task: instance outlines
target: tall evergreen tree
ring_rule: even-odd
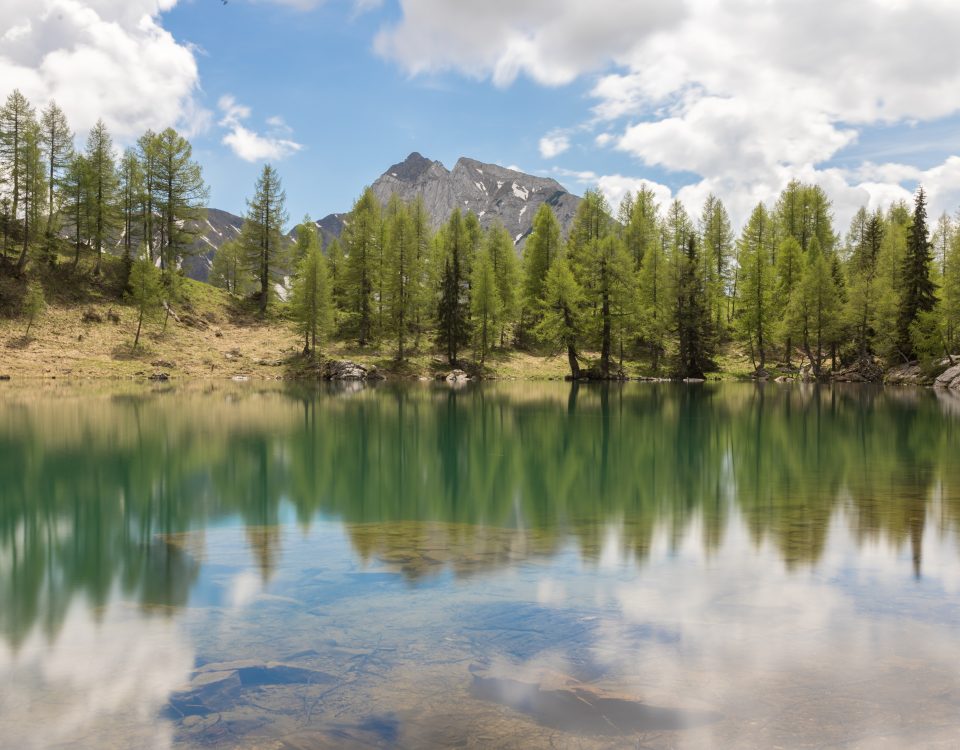
[[[117,177],[114,159],[112,140],[103,121],[99,119],[88,137],[85,156],[88,168],[91,188],[91,204],[93,215],[91,228],[91,238],[97,257],[94,274],[100,273],[104,247],[110,242],[118,225]]]
[[[960,353],[960,233],[955,232],[951,241],[944,270],[943,299],[944,330],[947,347],[951,354]]]
[[[926,198],[924,190],[921,186],[916,194],[912,219],[907,232],[906,252],[903,265],[900,286],[901,292],[897,326],[897,348],[901,356],[908,361],[914,357],[915,350],[911,334],[911,327],[921,313],[931,312],[936,305],[935,287],[930,275],[932,258],[930,241],[927,227]]]
[[[251,293],[254,288],[254,281],[248,265],[244,247],[240,238],[232,238],[222,243],[213,256],[209,277],[209,281],[212,285],[224,289],[232,294],[241,296]]]
[[[578,342],[582,333],[583,299],[582,292],[570,267],[565,254],[561,254],[551,265],[547,278],[542,315],[535,334],[546,343],[566,349],[571,378],[575,380],[580,377],[580,369],[578,357]]]
[[[63,195],[64,199],[63,212],[72,229],[73,241],[75,253],[73,265],[74,269],[78,266],[82,247],[89,237],[89,229],[87,218],[90,213],[91,193],[91,186],[90,175],[87,161],[83,154],[74,153],[68,164],[63,183]]]
[[[421,293],[419,287],[421,276],[417,255],[417,237],[409,208],[395,195],[391,199],[387,211],[384,256],[385,260],[383,285],[385,328],[397,343],[397,359],[402,362],[406,353],[406,346],[414,331],[416,305]]]
[[[160,250],[161,270],[167,273],[175,271],[200,234],[200,223],[205,217],[205,207],[210,194],[204,183],[200,165],[192,159],[192,145],[170,127],[157,135],[154,146],[156,162],[154,195],[162,224],[161,235],[163,239]]]
[[[36,120],[26,124],[22,134],[21,165],[23,176],[20,195],[23,209],[22,244],[21,254],[18,263],[18,270],[22,272],[27,263],[30,246],[38,231],[46,203],[46,180],[40,138],[40,129]],[[53,252],[48,244],[46,251],[48,263],[53,264],[54,260]]]
[[[282,272],[285,246],[282,230],[288,218],[285,207],[286,197],[279,175],[271,165],[266,164],[256,182],[254,197],[248,201],[248,208],[241,235],[248,264],[259,285],[259,304],[261,316],[265,316],[271,293],[271,284]]]
[[[789,367],[791,363],[794,349],[794,341],[791,328],[784,323],[787,313],[787,306],[802,276],[804,265],[804,257],[803,250],[798,240],[792,235],[787,235],[777,244],[776,261],[776,299],[778,303],[775,307],[771,304],[770,313],[772,317],[777,319],[780,325],[784,347],[784,360]],[[771,225],[770,234],[772,239],[773,229]]]
[[[472,274],[471,291],[471,307],[474,330],[475,349],[479,352],[479,361],[483,363],[500,326],[500,318],[503,311],[503,307],[499,293],[490,243],[481,250],[475,260]]]
[[[158,170],[159,166],[158,137],[152,130],[148,130],[137,140],[137,151],[142,177],[140,204],[141,209],[142,229],[141,233],[147,245],[148,256],[152,261],[157,257],[156,250],[156,220],[158,208],[158,204],[156,196],[158,188]]]
[[[143,183],[144,179],[143,172],[137,153],[131,147],[124,151],[119,168],[119,189],[123,228],[122,230],[123,238],[124,257],[132,259],[135,247],[139,247],[139,240],[145,240],[141,234],[138,219],[140,204],[144,189]]]
[[[536,325],[544,299],[547,274],[552,263],[561,251],[561,227],[552,208],[545,202],[540,207],[534,217],[531,234],[527,238],[523,248],[522,330]]]
[[[495,280],[498,299],[498,309],[496,337],[501,347],[506,345],[507,330],[516,320],[519,313],[519,266],[514,245],[509,233],[501,224],[497,223],[484,234],[483,247],[490,261]]]
[[[762,374],[765,369],[768,348],[772,345],[775,322],[773,299],[775,280],[771,248],[773,240],[773,224],[766,209],[761,202],[753,211],[739,241],[739,276],[736,327],[740,340],[746,343],[756,371]],[[783,259],[782,252],[778,261]]]
[[[347,307],[358,343],[362,347],[370,343],[375,335],[376,292],[381,235],[381,214],[379,201],[368,187],[354,204],[342,237],[346,254],[346,270],[344,284]]]
[[[624,217],[624,239],[628,253],[632,258],[635,270],[639,271],[648,250],[660,243],[659,219],[659,207],[653,190],[644,183],[630,202],[629,215]]]
[[[455,366],[461,346],[467,344],[469,333],[469,285],[466,268],[466,258],[472,256],[475,240],[470,230],[471,224],[465,220],[459,209],[454,209],[449,220],[438,236],[438,243],[440,278],[439,298],[437,308],[437,337],[439,345],[445,349],[449,363]]]
[[[23,158],[24,146],[23,142],[25,131],[36,125],[35,110],[26,98],[19,90],[15,89],[7,98],[0,110],[0,168],[2,172],[0,178],[11,198],[11,215],[14,223],[20,218],[21,194],[23,190],[24,173]]]
[[[292,316],[305,341],[304,354],[317,355],[331,329],[333,317],[332,297],[326,261],[322,252],[316,226],[312,221],[305,221],[297,227],[296,253],[299,258],[292,285],[290,304]]]
[[[733,245],[733,236],[729,216],[723,202],[711,193],[705,201],[700,220],[700,235],[702,239],[701,259],[704,266],[703,275],[707,283],[707,292],[712,314],[713,327],[717,335],[722,338],[725,327],[724,322],[727,306],[727,288],[730,278],[730,263]]]
[[[46,177],[48,190],[47,205],[48,213],[46,231],[48,235],[56,231],[53,223],[55,214],[59,208],[57,198],[61,190],[62,176],[68,165],[73,146],[73,135],[69,127],[65,112],[52,100],[44,110],[41,117],[41,140],[43,154],[46,164]]]
[[[678,375],[682,378],[704,378],[706,370],[709,366],[712,347],[711,314],[707,304],[707,281],[703,275],[703,267],[698,256],[697,239],[691,234],[687,239],[686,248],[682,260],[680,274],[680,288],[677,297],[677,312],[676,319],[678,346]]]
[[[823,365],[835,336],[839,318],[840,305],[829,258],[820,247],[818,238],[812,237],[806,253],[803,275],[789,303],[787,322],[793,336],[801,343],[810,362],[814,376],[820,378],[823,374]]]
[[[670,307],[669,276],[669,268],[666,253],[666,234],[661,232],[660,241],[647,248],[638,277],[638,310],[641,334],[650,352],[652,366],[655,372],[659,370],[662,359],[666,351],[666,338],[669,332],[671,311]]]

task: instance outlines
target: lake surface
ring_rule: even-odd
[[[590,748],[957,747],[960,732],[960,399],[933,391],[733,384],[578,387],[558,383],[332,389],[200,383],[159,387],[86,385],[0,388],[0,745],[4,748],[419,748],[444,747]]]

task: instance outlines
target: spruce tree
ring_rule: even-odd
[[[686,247],[680,265],[680,287],[677,294],[677,313],[676,318],[678,349],[678,376],[685,379],[691,378],[702,379],[710,363],[712,348],[711,314],[707,304],[707,280],[703,277],[702,268],[698,254],[696,237],[691,234],[687,238]]]
[[[897,350],[907,362],[914,357],[915,349],[911,334],[911,327],[921,313],[929,313],[934,309],[936,302],[935,287],[930,275],[932,256],[927,226],[926,195],[921,185],[916,194],[912,219],[907,232],[906,249],[900,281],[900,302],[897,323]]]
[[[439,297],[437,307],[437,339],[440,346],[445,349],[449,364],[456,365],[460,348],[467,343],[469,334],[469,281],[466,270],[466,260],[473,252],[475,240],[469,228],[470,224],[464,218],[459,209],[454,209],[449,220],[438,236],[437,248],[439,256]]]

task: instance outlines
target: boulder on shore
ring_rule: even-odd
[[[960,363],[950,367],[937,377],[934,383],[934,387],[940,389],[947,389],[960,390]]]
[[[834,372],[831,379],[835,382],[866,383],[879,383],[883,382],[883,369],[871,358],[866,358],[860,359],[848,367]]]
[[[384,376],[374,367],[369,368],[349,360],[327,360],[321,369],[321,378],[330,381],[355,381],[384,380]]]

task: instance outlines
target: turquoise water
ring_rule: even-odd
[[[953,747],[960,738],[960,399],[931,391],[734,384],[579,387],[556,383],[327,389],[199,383],[156,388],[92,385],[0,388],[0,748],[154,748],[513,747],[522,748]]]

